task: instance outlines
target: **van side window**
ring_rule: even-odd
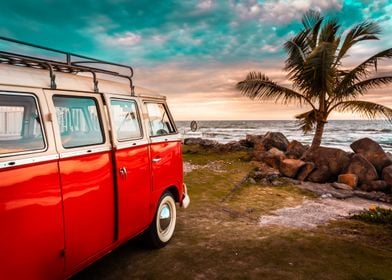
[[[71,148],[91,145],[102,144],[104,139],[101,127],[101,122],[98,113],[96,100],[94,98],[82,97],[53,96],[53,100],[56,111],[56,116],[60,131],[62,144],[64,148]]]
[[[17,153],[31,151],[41,150],[45,149],[45,143],[41,126],[42,122],[37,106],[36,100],[32,95],[22,94],[6,94],[0,93],[0,156],[7,154]]]
[[[151,136],[157,136],[175,133],[176,132],[174,126],[171,122],[166,108],[165,108],[164,104],[160,103],[146,103],[147,112],[148,112]]]
[[[117,134],[118,141],[123,141],[131,139],[140,138],[142,137],[142,133],[139,120],[139,117],[136,104],[133,100],[126,100],[112,99],[110,109],[111,107],[111,116],[113,123],[114,128]]]

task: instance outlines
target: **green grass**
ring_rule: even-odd
[[[388,209],[377,207],[373,208],[375,209],[370,209],[359,214],[353,216],[352,218],[370,223],[387,225],[392,227],[392,209]]]

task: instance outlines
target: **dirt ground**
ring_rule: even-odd
[[[178,222],[175,236],[169,245],[159,250],[147,250],[137,238],[129,242],[75,276],[74,279],[275,279],[392,279],[392,227],[370,224],[346,218],[351,213],[365,207],[372,207],[372,202],[354,200],[338,201],[331,199],[321,199],[310,193],[288,184],[279,187],[247,184],[243,185],[239,184],[253,167],[245,153],[241,152],[226,154],[218,154],[189,147],[184,150],[184,159],[187,163],[185,179],[188,185],[191,198],[191,205],[187,210],[178,209]]]

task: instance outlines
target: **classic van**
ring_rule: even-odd
[[[63,60],[26,55],[7,50],[0,51],[0,279],[61,279],[68,278],[131,238],[143,233],[153,247],[164,247],[172,238],[176,224],[176,203],[185,209],[190,201],[183,179],[183,167],[181,151],[181,139],[167,105],[165,97],[154,94],[142,88],[134,87],[132,78],[133,72],[131,67],[64,52],[1,37],[8,43],[36,49],[38,53],[47,52],[62,56]],[[113,68],[121,68],[129,71],[129,76],[119,72]]]

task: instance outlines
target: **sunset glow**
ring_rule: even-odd
[[[256,70],[265,73],[271,78],[285,85],[290,86],[283,71],[285,56],[282,44],[300,29],[299,20],[304,12],[310,8],[319,10],[325,15],[338,17],[344,29],[364,20],[378,21],[382,29],[381,40],[355,46],[344,61],[348,67],[356,65],[365,58],[381,50],[392,47],[392,1],[311,0],[243,1],[216,1],[210,0],[188,1],[124,1],[120,0],[92,1],[34,1],[14,1],[1,1],[0,33],[4,36],[103,59],[132,65],[135,70],[135,83],[166,95],[174,116],[177,120],[282,119],[293,119],[295,114],[304,110],[295,105],[285,106],[279,104],[253,101],[241,96],[234,86],[250,71]],[[392,88],[385,88],[368,93],[362,99],[377,102],[392,108]],[[332,119],[354,119],[360,117],[350,114],[333,114]],[[379,72],[392,72],[392,66],[390,61],[379,66]]]

